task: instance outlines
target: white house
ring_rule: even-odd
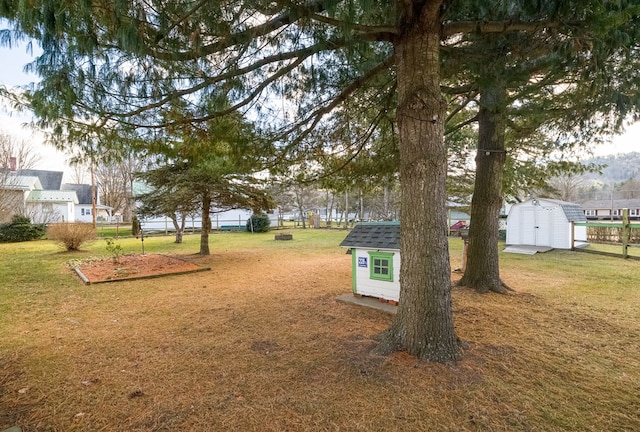
[[[587,236],[586,226],[575,227],[572,235],[572,222],[586,222],[584,211],[580,205],[573,203],[551,199],[532,199],[512,205],[507,218],[507,225],[506,244],[512,246],[524,245],[531,246],[539,246],[562,249],[572,249],[572,239],[578,242],[586,242]]]
[[[72,191],[76,194],[78,202],[74,209],[75,221],[79,222],[92,223],[93,221],[93,216],[92,187],[90,184],[66,184],[66,183],[61,186],[62,191]],[[96,203],[95,207],[96,215],[96,220],[99,222],[112,221],[113,217],[113,207],[100,204],[100,198],[97,192],[98,188],[96,188]]]
[[[75,222],[75,205],[79,204],[75,192],[71,191],[49,190],[31,190],[25,201],[26,213],[30,218],[33,223],[66,222]]]
[[[210,213],[211,229],[215,231],[245,230],[247,222],[253,213],[253,211],[245,209],[231,209],[225,210],[212,208]],[[145,232],[160,231],[169,232],[175,229],[170,218],[166,216],[148,216],[140,219],[141,227]],[[185,231],[198,230],[202,227],[202,220],[200,212],[195,213],[197,214],[188,215],[185,221]],[[133,185],[133,193],[136,200],[136,208],[138,208],[143,204],[136,198],[141,195],[152,191],[151,187],[144,182],[136,181]],[[266,212],[270,220],[270,227],[277,228],[279,221],[279,214],[277,210]]]
[[[370,296],[395,303],[399,301],[400,285],[399,279],[400,269],[400,222],[369,222],[367,223],[358,223],[349,233],[339,246],[347,248],[352,257],[352,289],[354,294],[360,296]]]
[[[239,209],[235,209],[220,211],[213,210],[210,215],[211,223],[211,229],[220,231],[245,230],[247,222],[253,213],[251,210]],[[154,217],[147,217],[140,220],[142,227],[145,231],[174,231],[173,223],[169,217],[165,216],[156,216]],[[201,215],[187,217],[186,221],[185,230],[187,231],[200,229],[202,225]],[[279,220],[277,210],[266,212],[270,220],[270,227],[277,228]]]
[[[20,214],[28,216],[33,223],[64,222],[75,222],[74,207],[78,202],[75,192],[60,191],[60,186],[63,173],[54,171],[36,170],[17,170],[19,171],[4,172],[0,178],[0,187],[3,197],[1,205],[8,207],[0,209],[0,221],[9,221],[14,214]]]

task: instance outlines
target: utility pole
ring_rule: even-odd
[[[92,162],[90,167],[91,177],[91,189],[92,211],[92,220],[93,226],[95,229],[97,225],[96,222],[96,190],[95,183],[94,166]]]
[[[614,219],[613,217],[614,209],[613,190],[614,192],[613,185],[612,184],[610,198],[611,202],[610,219],[611,223]]]

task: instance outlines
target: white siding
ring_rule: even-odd
[[[212,230],[224,229],[225,227],[234,226],[241,226],[243,230],[252,214],[251,210],[235,209],[217,213],[212,213],[210,217],[212,224]],[[146,218],[141,221],[144,231],[159,231],[174,230],[172,220],[165,216],[159,216]],[[185,228],[187,231],[191,229],[200,229],[202,225],[200,216],[187,217]],[[267,214],[270,220],[270,225],[273,229],[278,226],[278,213],[275,209],[273,212]]]
[[[523,245],[546,246],[561,249],[571,249],[571,224],[568,220],[561,205],[541,198],[535,206],[532,201],[515,204],[511,208],[507,220],[507,230],[506,243],[510,245]],[[576,227],[575,240],[586,241],[586,227]]]
[[[371,262],[369,252],[376,252],[379,250],[360,249],[352,249],[352,254],[355,254],[354,275],[356,287],[354,293],[366,296],[370,296],[387,300],[392,300],[397,302],[399,298],[400,284],[399,280],[400,264],[400,253],[396,250],[380,250],[380,252],[384,252],[393,253],[393,281],[382,281],[370,279],[370,268]],[[366,258],[367,263],[367,267],[360,267],[358,264],[358,258]]]
[[[57,202],[46,202],[44,203],[38,202],[26,204],[27,214],[33,223],[43,223],[66,222],[75,222],[74,203],[70,202],[63,203]]]
[[[550,221],[549,220],[551,233],[549,246],[561,249],[571,249],[571,224],[567,219],[562,208],[556,205],[552,207],[552,217]]]
[[[574,240],[577,241],[583,242],[587,242],[587,227],[585,226],[576,226],[574,229]]]

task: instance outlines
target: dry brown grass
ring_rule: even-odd
[[[212,271],[168,278],[83,287],[69,274],[71,282],[61,288],[51,309],[47,291],[35,293],[22,312],[3,326],[0,356],[0,430],[18,423],[27,431],[396,431],[640,431],[640,357],[637,306],[622,305],[615,311],[567,294],[554,295],[569,282],[529,271],[523,262],[515,262],[502,273],[508,283],[521,291],[517,296],[481,295],[463,289],[454,289],[455,320],[458,333],[468,344],[463,361],[452,365],[424,363],[401,353],[386,357],[371,357],[372,337],[390,324],[391,317],[381,312],[340,303],[334,298],[350,290],[350,259],[342,250],[300,253],[296,249],[259,247],[216,252],[210,257],[192,257],[198,264],[211,267]]]

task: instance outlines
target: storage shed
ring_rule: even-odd
[[[400,289],[399,275],[400,269],[400,222],[371,222],[369,223],[359,223],[355,226],[341,243],[340,246],[348,248],[352,258],[352,290],[355,295],[368,296],[398,304]]]
[[[586,218],[582,207],[577,204],[558,200],[541,198],[539,199],[532,199],[512,205],[507,218],[507,226],[506,241],[507,245],[517,245],[538,246],[562,249],[572,249],[572,222],[586,222]],[[587,235],[585,226],[574,227],[574,241],[586,242]]]

